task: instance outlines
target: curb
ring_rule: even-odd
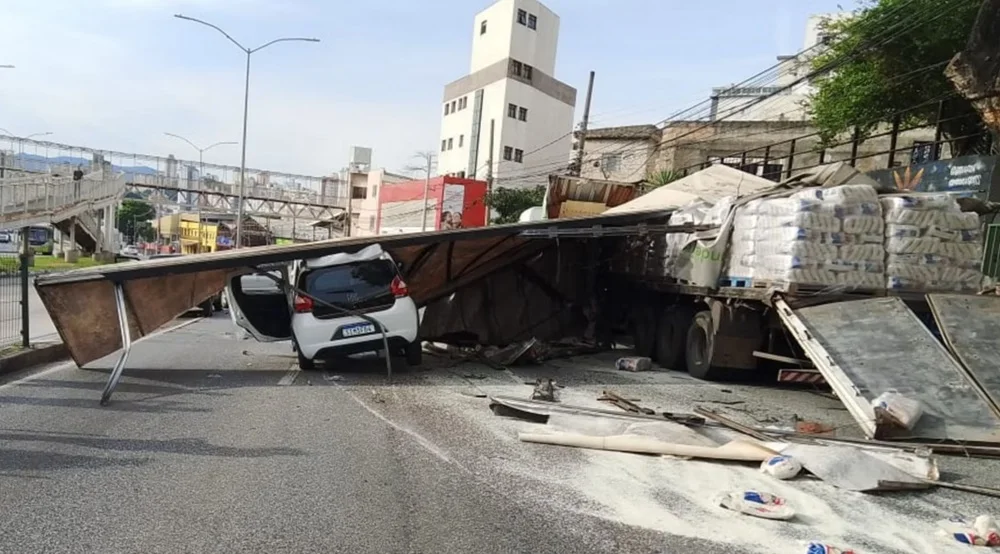
[[[27,350],[13,353],[11,355],[0,358],[0,376],[21,371],[36,366],[48,364],[69,358],[69,351],[63,343],[52,343],[32,347]]]

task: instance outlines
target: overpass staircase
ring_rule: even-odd
[[[24,174],[14,177],[0,178],[0,228],[15,229],[35,225],[51,225],[58,229],[67,237],[73,236],[77,245],[83,252],[97,252],[107,241],[94,214],[120,202],[126,190],[124,175],[101,171],[85,175],[81,181],[73,181],[71,177],[64,177],[45,174]]]

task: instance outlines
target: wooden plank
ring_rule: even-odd
[[[1000,417],[1000,297],[944,294],[929,294],[927,300],[947,346],[965,369],[968,377],[996,414]]]
[[[1000,444],[1000,420],[968,379],[964,370],[900,298],[875,298],[864,300],[832,303],[790,311],[787,306],[777,302],[779,315],[869,437],[884,438],[947,439]],[[925,412],[911,432],[876,427],[870,401],[890,389],[921,402]]]
[[[810,360],[806,360],[795,358],[778,355],[760,351],[754,351],[752,355],[758,358],[790,364],[802,366],[812,366],[812,362]]]

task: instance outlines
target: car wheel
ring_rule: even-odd
[[[418,339],[413,342],[408,344],[405,349],[405,357],[407,365],[413,367],[419,367],[422,363],[422,342]]]
[[[307,358],[299,351],[297,351],[298,365],[300,370],[307,371],[315,369],[315,360]]]
[[[213,303],[215,311],[220,311],[220,313],[223,309],[223,303],[222,296],[220,295],[216,297],[215,298]]]
[[[209,318],[213,316],[215,309],[213,302],[209,300],[202,305],[202,313],[204,317]]]

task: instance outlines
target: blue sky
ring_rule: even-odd
[[[362,2],[329,0],[36,0],[4,2],[0,37],[0,64],[16,64],[16,70],[0,70],[0,126],[20,135],[51,130],[53,141],[123,151],[196,158],[196,153],[162,132],[179,133],[200,144],[241,139],[244,58],[238,49],[211,29],[171,17],[175,12],[211,21],[245,44],[257,45],[282,36],[316,37],[323,42],[278,44],[253,56],[247,165],[294,173],[325,174],[343,167],[350,145],[372,146],[376,165],[399,171],[415,151],[433,149],[438,141],[442,85],[467,73],[474,14],[489,4],[489,0],[369,0]],[[580,89],[580,113],[588,71],[597,71],[592,116],[595,126],[656,122],[677,110],[706,99],[712,87],[737,82],[773,64],[776,56],[800,50],[807,16],[838,10],[836,0],[549,0],[545,3],[562,18],[556,77]],[[206,161],[239,164],[239,148],[223,146],[209,153]]]

